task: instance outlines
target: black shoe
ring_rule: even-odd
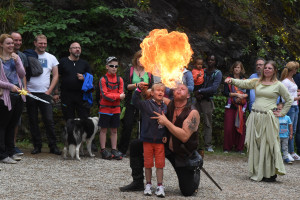
[[[92,142],[91,150],[94,152],[98,152],[98,150],[97,146],[93,143]]]
[[[31,152],[31,154],[37,154],[41,153],[41,148],[39,148],[35,147]]]
[[[55,146],[51,148],[50,149],[50,153],[58,155],[61,155],[63,153],[57,148],[59,147]]]
[[[124,186],[119,188],[121,192],[125,192],[138,191],[143,191],[144,189],[144,185],[143,180],[134,180],[133,182],[128,185]]]
[[[112,154],[106,149],[102,149],[104,150],[101,150],[102,159],[105,159],[110,160],[112,158]]]
[[[277,175],[276,174],[274,175],[269,178],[267,178],[263,177],[262,181],[267,182],[276,182]]]

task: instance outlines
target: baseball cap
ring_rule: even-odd
[[[107,58],[106,61],[106,65],[112,61],[118,61],[118,59],[116,57],[112,56],[111,56]]]

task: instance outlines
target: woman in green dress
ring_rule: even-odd
[[[248,89],[255,89],[256,98],[249,116],[246,123],[246,138],[245,143],[247,147],[248,155],[248,167],[250,178],[255,181],[264,181],[271,182],[276,181],[277,174],[282,176],[286,173],[281,154],[279,139],[279,121],[278,117],[286,115],[290,108],[292,103],[292,100],[288,91],[284,85],[279,81],[277,79],[277,72],[276,63],[273,61],[269,61],[265,63],[263,70],[262,75],[259,79],[254,79],[242,80],[230,78],[226,78],[225,82],[228,84],[232,84],[238,87]],[[281,112],[278,112],[276,103],[279,96],[282,96],[286,101],[285,105]]]

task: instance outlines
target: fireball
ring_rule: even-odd
[[[175,31],[168,33],[167,29],[153,29],[149,34],[143,41],[140,45],[142,49],[142,57],[140,58],[140,62],[144,67],[146,72],[151,72],[153,75],[161,77],[162,82],[168,87],[172,88],[176,87],[176,83],[182,82],[183,68],[187,66],[190,61],[193,52],[189,43],[188,38],[186,34]]]

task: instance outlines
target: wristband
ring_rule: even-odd
[[[138,86],[136,82],[135,85],[136,89]]]

